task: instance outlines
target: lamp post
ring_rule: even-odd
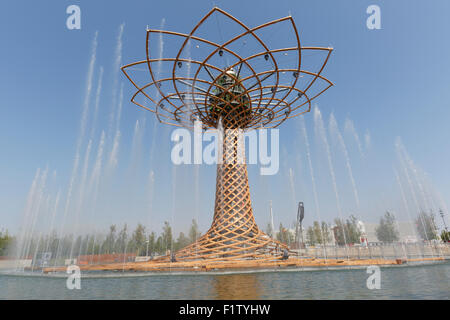
[[[300,250],[300,242],[303,246],[303,237],[302,226],[302,222],[304,218],[304,206],[303,202],[299,202],[298,206],[297,219],[296,237],[298,238],[296,240],[297,242]],[[300,237],[297,236],[300,234]]]
[[[146,247],[146,257],[148,257],[148,253],[149,243],[149,239],[147,239],[146,242],[147,246]]]

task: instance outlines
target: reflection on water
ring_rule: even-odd
[[[236,299],[261,299],[262,290],[261,285],[260,279],[258,279],[260,275],[250,274],[235,274],[229,275],[218,276],[212,279],[212,285],[214,289],[214,296],[211,297],[211,299],[227,300]]]
[[[270,272],[246,274],[209,275],[160,275],[140,277],[81,278],[81,290],[67,290],[66,285],[66,278],[0,275],[0,299],[450,299],[450,262],[440,264],[403,267],[389,267],[381,268],[381,290],[368,290],[365,283],[369,276],[364,269],[350,269],[294,272]]]

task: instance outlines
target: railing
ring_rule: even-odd
[[[396,243],[394,244],[383,244],[364,246],[315,246],[311,246],[299,249],[292,249],[292,251],[300,256],[321,259],[395,259],[421,259],[441,257],[445,259],[450,259],[450,243]]]

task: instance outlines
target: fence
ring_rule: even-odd
[[[309,247],[292,250],[303,257],[335,259],[400,259],[420,259],[442,257],[446,259],[450,259],[450,244],[446,243],[427,244],[423,243],[398,243],[394,244],[387,244],[372,246],[331,246]]]

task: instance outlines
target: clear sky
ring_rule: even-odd
[[[82,200],[76,186],[66,221],[72,221],[77,210],[82,211],[78,225],[102,229],[112,223],[133,225],[140,221],[159,231],[164,220],[170,220],[177,230],[186,231],[192,218],[197,216],[204,231],[212,219],[215,182],[215,167],[200,166],[198,193],[194,192],[195,171],[193,166],[174,167],[170,161],[170,127],[157,125],[152,114],[144,112],[129,102],[134,87],[116,69],[118,36],[122,27],[120,65],[145,58],[145,27],[159,28],[164,17],[164,29],[187,32],[215,5],[229,12],[251,27],[291,14],[296,22],[303,45],[331,46],[335,49],[324,73],[336,85],[316,101],[327,130],[330,117],[333,113],[346,143],[361,204],[358,209],[352,197],[354,193],[343,154],[328,132],[343,217],[355,212],[365,221],[376,222],[385,209],[396,210],[400,220],[408,220],[408,211],[415,217],[414,202],[420,202],[420,182],[415,186],[417,194],[408,194],[407,177],[400,177],[405,189],[406,207],[395,177],[394,168],[402,172],[395,150],[395,141],[398,136],[416,167],[425,172],[445,203],[450,201],[450,131],[448,127],[450,116],[450,39],[449,1],[312,0],[242,1],[35,1],[7,0],[0,3],[0,62],[0,227],[16,232],[21,225],[29,190],[37,169],[49,171],[44,199],[51,209],[59,189],[62,195],[53,225],[61,224],[82,125],[82,116],[89,78],[92,80],[87,127],[80,143],[80,181],[88,140],[93,139],[86,181],[92,178],[102,130],[105,131],[105,160],[111,152],[116,129],[121,133],[117,167],[109,173],[102,173],[97,204]],[[256,166],[249,166],[250,184],[256,219],[264,228],[268,220],[268,200],[273,199],[275,223],[291,224],[295,216],[296,201],[305,201],[307,224],[317,219],[304,140],[298,130],[302,123],[294,119],[280,129],[280,172],[276,176],[260,177]],[[315,168],[321,218],[330,222],[337,214],[336,200],[331,183],[327,158],[311,112],[304,117]],[[381,8],[381,30],[370,30],[366,27],[367,7],[373,3]],[[71,3],[81,7],[81,30],[68,30],[66,9]],[[98,119],[94,124],[93,118],[100,68],[104,70],[100,95]],[[343,128],[352,121],[361,142],[362,155],[351,132]],[[94,38],[97,44],[91,79],[89,74]],[[42,207],[42,221],[50,221],[51,210]],[[118,115],[121,85],[124,97],[120,119]],[[155,172],[153,189],[149,186],[148,177],[151,170]],[[370,137],[370,145],[365,143],[365,134]],[[217,36],[217,30],[211,30],[211,37]],[[77,201],[82,201],[81,209],[77,209]],[[140,127],[134,130],[138,119]]]

